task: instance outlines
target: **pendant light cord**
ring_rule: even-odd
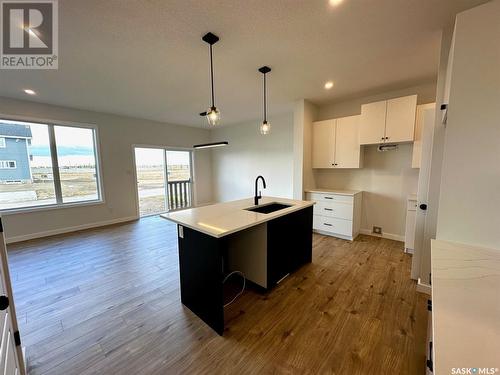
[[[262,74],[264,75],[264,121],[267,121],[267,104],[266,95],[266,73]]]
[[[214,74],[213,63],[212,44],[210,44],[210,62],[211,80],[211,91],[212,107],[215,107],[214,92]]]

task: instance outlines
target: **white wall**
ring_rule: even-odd
[[[437,238],[500,249],[500,154],[499,150],[500,132],[500,108],[499,104],[500,92],[500,49],[497,44],[500,39],[500,1],[496,0],[457,15],[449,104],[448,120],[446,128],[437,231]]]
[[[212,141],[228,141],[230,145],[212,150],[213,172],[213,188],[215,201],[219,202],[250,197],[254,195],[254,180],[259,175],[264,176],[267,184],[267,189],[262,191],[262,195],[292,198],[293,152],[293,115],[290,113],[270,118],[272,129],[270,134],[265,136],[259,133],[259,120],[220,128],[211,131]]]
[[[35,211],[30,213],[6,214],[3,218],[6,236],[9,241],[36,237],[42,234],[52,234],[71,229],[94,226],[101,224],[133,219],[137,217],[136,206],[136,183],[134,179],[133,144],[137,144],[180,147],[191,147],[196,143],[206,143],[210,140],[209,130],[171,125],[157,122],[88,111],[84,111],[5,98],[0,98],[0,114],[6,116],[16,116],[61,121],[79,122],[98,125],[105,203],[78,207]],[[212,201],[211,180],[211,150],[195,152],[195,204],[201,204]]]
[[[312,124],[317,115],[317,107],[307,100],[301,99],[295,103],[293,115],[293,197],[300,200],[304,198],[304,190],[315,187],[314,177],[312,169]]]
[[[392,238],[403,240],[405,228],[406,202],[408,195],[416,193],[418,180],[418,169],[411,169],[412,145],[400,145],[397,151],[377,152],[377,146],[364,146],[364,168],[357,170],[348,169],[326,170],[315,170],[316,183],[318,187],[329,188],[363,190],[361,229],[371,231],[373,226],[378,226],[382,227],[384,234]]]
[[[371,231],[374,225],[382,227],[383,231],[387,236],[401,240],[404,238],[407,195],[417,193],[418,175],[418,169],[411,169],[412,144],[400,145],[398,151],[381,153],[376,150],[376,146],[364,146],[364,167],[359,169],[314,170],[314,178],[317,188],[346,189],[364,190],[361,229]],[[407,95],[418,94],[418,104],[435,102],[436,86],[434,82],[424,84],[388,92],[384,92],[336,103],[327,104],[319,107],[317,120],[321,120],[361,114],[361,104]]]

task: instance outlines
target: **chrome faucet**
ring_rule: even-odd
[[[254,205],[258,205],[259,203],[259,199],[261,199],[262,198],[260,190],[258,193],[258,183],[259,179],[261,179],[263,183],[263,188],[266,189],[266,184],[265,180],[263,176],[260,175],[256,178],[255,183],[255,192],[254,201]]]

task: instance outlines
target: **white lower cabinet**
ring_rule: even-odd
[[[415,231],[416,219],[416,214],[417,202],[416,197],[409,197],[407,201],[407,207],[405,229],[405,252],[413,254],[414,250]]]
[[[361,216],[361,206],[362,192],[358,191],[312,190],[306,192],[306,199],[312,201],[316,202],[313,209],[313,228],[316,232],[349,240],[354,240],[359,233]]]

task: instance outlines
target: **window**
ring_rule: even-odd
[[[0,160],[0,169],[15,169],[16,167],[16,161],[6,160]]]
[[[0,137],[5,134],[4,139],[9,146],[4,150],[0,150],[0,194],[0,210],[4,210],[52,205],[56,206],[71,203],[97,201],[101,199],[101,193],[97,161],[96,134],[95,128],[89,127],[79,127],[4,120],[0,120]]]
[[[94,144],[94,129],[58,126],[54,126],[60,180],[62,200],[64,203],[93,200],[99,199],[97,180],[96,160]]]
[[[0,148],[5,148],[6,146],[6,141],[4,137],[0,137]]]

